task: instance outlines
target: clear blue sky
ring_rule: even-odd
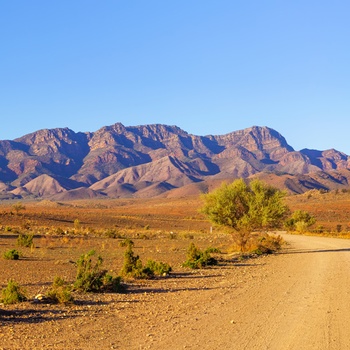
[[[42,128],[68,127],[76,131],[95,131],[103,126],[121,122],[126,126],[156,123],[176,125],[195,135],[224,134],[255,125],[272,127],[281,133],[296,150],[303,148],[326,149],[335,148],[350,155],[349,129],[350,125],[350,1],[296,0],[94,0],[0,0],[0,139],[13,139]]]

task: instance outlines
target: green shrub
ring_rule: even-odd
[[[123,267],[121,271],[121,275],[126,277],[139,278],[149,278],[151,274],[148,270],[143,268],[143,265],[141,260],[138,255],[135,255],[132,249],[132,245],[128,245],[128,246],[124,254],[124,262]]]
[[[15,281],[11,280],[10,279],[6,287],[2,290],[1,297],[1,302],[6,305],[9,304],[13,304],[27,300],[25,293],[25,292],[22,287],[19,286]]]
[[[200,249],[196,247],[194,243],[191,243],[188,249],[187,254],[187,259],[182,266],[187,267],[194,269],[198,269],[211,265],[215,265],[217,264],[217,260],[213,257],[211,256],[209,251],[205,250],[206,251],[201,251]]]
[[[168,275],[171,271],[172,269],[170,265],[166,263],[162,262],[158,262],[150,259],[151,260],[148,260],[145,266],[146,268],[150,270],[153,275],[164,276],[164,275]]]
[[[134,246],[134,242],[130,239],[128,238],[126,238],[119,243],[120,247],[132,247]]]
[[[299,232],[305,232],[308,228],[314,224],[315,224],[316,220],[313,216],[308,213],[308,212],[300,210],[296,210],[289,219],[285,221],[285,226],[286,228],[291,230],[295,230]]]
[[[119,234],[117,230],[113,228],[111,228],[107,229],[104,233],[104,237],[105,236],[109,238],[120,238],[121,235]]]
[[[221,250],[217,248],[213,247],[208,247],[205,251],[208,253],[212,253],[221,254]]]
[[[309,226],[306,222],[302,221],[299,221],[295,223],[295,230],[300,233],[305,233],[307,230]]]
[[[325,230],[324,226],[320,225],[318,225],[313,231],[313,232],[318,233],[323,233]]]
[[[75,231],[79,231],[81,228],[81,223],[79,219],[75,219],[74,222],[74,227]]]
[[[281,249],[284,242],[283,238],[280,235],[276,236],[271,235],[267,234],[263,234],[258,236],[256,246],[257,244],[257,248],[252,252],[259,255],[266,254],[271,254],[276,252]]]
[[[77,262],[77,273],[76,280],[74,284],[74,289],[78,291],[87,292],[102,292],[107,290],[117,292],[119,289],[121,281],[121,277],[114,277],[108,274],[106,270],[101,270],[101,267],[103,260],[101,256],[94,258],[95,254],[95,250],[92,250],[86,254],[81,255]]]
[[[148,260],[144,267],[141,260],[138,255],[135,255],[133,251],[131,246],[129,246],[125,252],[124,257],[124,263],[123,267],[121,271],[121,275],[128,278],[143,279],[147,279],[157,275],[161,276],[169,274],[171,268],[169,264],[161,262],[157,262],[153,260]]]
[[[19,215],[21,211],[25,210],[27,208],[20,202],[17,203],[12,205],[12,207],[14,210],[17,216],[18,215]]]
[[[33,246],[33,235],[29,234],[19,234],[18,238],[17,239],[17,244],[18,246],[29,247]]]
[[[18,251],[16,249],[12,249],[7,251],[6,251],[3,256],[5,259],[10,260],[18,260],[22,254]]]
[[[121,286],[122,279],[119,275],[115,277],[107,273],[105,273],[102,278],[102,287],[103,291],[114,292],[118,292],[122,290],[122,284]]]
[[[48,291],[47,296],[49,300],[55,303],[66,304],[73,303],[74,299],[71,292],[71,287],[65,280],[58,276],[54,279],[51,289]]]

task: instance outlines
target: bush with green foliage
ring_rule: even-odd
[[[6,287],[2,290],[1,297],[0,301],[5,305],[10,304],[14,304],[20,302],[26,301],[28,299],[27,298],[25,294],[25,290],[17,283],[11,279],[8,283]]]
[[[21,211],[25,210],[27,208],[20,202],[13,204],[12,207],[16,214],[17,215],[19,215]]]
[[[206,267],[206,266],[215,265],[217,264],[217,260],[213,257],[212,257],[210,253],[211,247],[210,250],[201,251],[200,249],[196,247],[194,243],[191,243],[188,249],[187,254],[187,259],[183,264],[184,267],[188,267],[194,269],[198,269]]]
[[[128,238],[126,238],[119,242],[120,247],[132,247],[134,246],[134,242],[130,239]]]
[[[22,254],[18,251],[16,249],[12,249],[7,251],[6,251],[3,256],[5,259],[10,260],[18,260]]]
[[[155,261],[150,259],[151,260],[148,260],[145,266],[146,269],[150,270],[153,275],[164,276],[164,275],[168,275],[171,271],[172,269],[170,265],[166,263],[162,262]]]
[[[151,274],[150,270],[144,268],[141,260],[138,255],[135,255],[132,249],[132,245],[128,245],[126,250],[124,254],[124,263],[121,271],[121,275],[124,277],[139,278],[148,278],[152,275]]]
[[[257,248],[252,252],[259,255],[266,254],[272,254],[280,250],[281,249],[284,242],[283,238],[279,235],[271,235],[264,233],[266,234],[260,234],[257,238],[257,244],[256,242]]]
[[[308,212],[300,210],[295,210],[292,215],[285,223],[285,227],[290,230],[295,230],[299,232],[303,232],[307,231],[308,228],[314,224],[315,224],[316,220],[313,216],[308,213]]]
[[[28,247],[32,247],[33,245],[33,238],[34,236],[30,234],[19,234],[18,238],[17,239],[17,245],[19,246]]]
[[[250,184],[246,184],[243,179],[238,179],[230,184],[224,183],[217,189],[210,193],[203,195],[204,205],[202,208],[202,212],[207,215],[210,221],[220,226],[224,226],[233,230],[235,238],[238,241],[242,252],[249,239],[250,232],[257,230],[265,230],[280,227],[289,211],[288,207],[284,204],[283,200],[285,193],[264,183],[259,180],[253,180]]]
[[[76,279],[74,283],[74,289],[78,291],[87,292],[101,292],[107,290],[117,292],[119,289],[121,281],[121,277],[114,277],[108,274],[107,270],[101,270],[101,267],[103,260],[101,256],[94,257],[96,251],[92,250],[85,254],[81,255],[77,262],[77,274]]]
[[[109,238],[121,238],[122,236],[118,231],[117,229],[113,228],[109,228],[105,230],[103,234],[105,234],[103,235]]]
[[[121,271],[121,275],[127,278],[142,279],[146,279],[154,277],[156,275],[162,276],[169,273],[171,271],[171,267],[166,263],[153,261],[149,259],[145,266],[143,264],[139,256],[134,254],[133,250],[131,245],[129,245],[126,250],[124,254],[124,262],[123,267]]]
[[[68,304],[73,303],[74,299],[71,292],[72,288],[71,287],[65,280],[58,276],[56,276],[53,282],[53,284],[50,290],[48,291],[47,296],[49,300],[55,303],[66,304]]]
[[[238,230],[243,229],[254,230],[275,228],[280,226],[289,210],[282,200],[285,194],[279,190],[268,185],[258,180],[253,180],[249,185],[245,183],[243,179],[238,179],[230,184],[224,183],[217,189],[210,193],[202,195],[205,203],[201,211],[206,214],[211,221],[219,225],[226,226]]]

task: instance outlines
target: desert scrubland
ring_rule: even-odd
[[[128,199],[57,202],[50,201],[22,202],[24,209],[14,210],[16,202],[1,202],[0,207],[0,244],[1,264],[0,287],[4,288],[9,280],[13,279],[25,289],[28,300],[17,304],[0,306],[0,349],[184,349],[211,349],[222,348],[245,349],[337,349],[350,347],[350,338],[347,333],[349,294],[347,286],[350,276],[347,268],[350,243],[347,239],[350,208],[350,194],[345,191],[325,193],[312,191],[305,194],[285,198],[291,210],[306,210],[316,217],[317,222],[310,230],[314,236],[282,234],[286,243],[278,254],[255,256],[245,259],[236,252],[231,235],[213,226],[198,211],[202,203],[199,197],[168,199]],[[36,295],[46,293],[56,276],[60,276],[70,283],[76,278],[76,263],[81,255],[93,249],[103,258],[102,267],[117,276],[123,266],[125,247],[122,243],[126,239],[134,241],[133,249],[143,262],[152,259],[168,263],[172,268],[171,274],[147,279],[125,280],[122,292],[86,293],[74,293],[74,303],[60,304],[33,301]],[[201,249],[217,248],[218,265],[194,270],[182,266],[191,242]],[[17,238],[20,233],[33,234],[33,245],[29,247],[17,247]],[[21,251],[20,260],[7,260],[1,256],[11,248]]]

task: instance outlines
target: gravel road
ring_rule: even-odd
[[[209,302],[204,301],[195,328],[190,320],[183,319],[188,324],[183,329],[179,337],[166,339],[154,348],[161,349],[248,349],[274,349],[278,350],[289,349],[313,349],[317,350],[328,349],[350,349],[350,268],[350,241],[339,239],[284,235],[285,240],[290,244],[283,254],[273,257],[249,272],[251,278],[242,282],[223,295],[212,296]]]
[[[20,305],[0,316],[0,349],[142,349],[169,350],[191,349],[276,350],[293,349],[297,350],[350,349],[350,268],[350,240],[284,235],[288,245],[282,254],[244,261],[240,264],[231,264],[185,274],[173,275],[169,278],[157,280],[138,286],[127,294],[88,295],[89,302],[82,302],[72,307],[37,305]]]

